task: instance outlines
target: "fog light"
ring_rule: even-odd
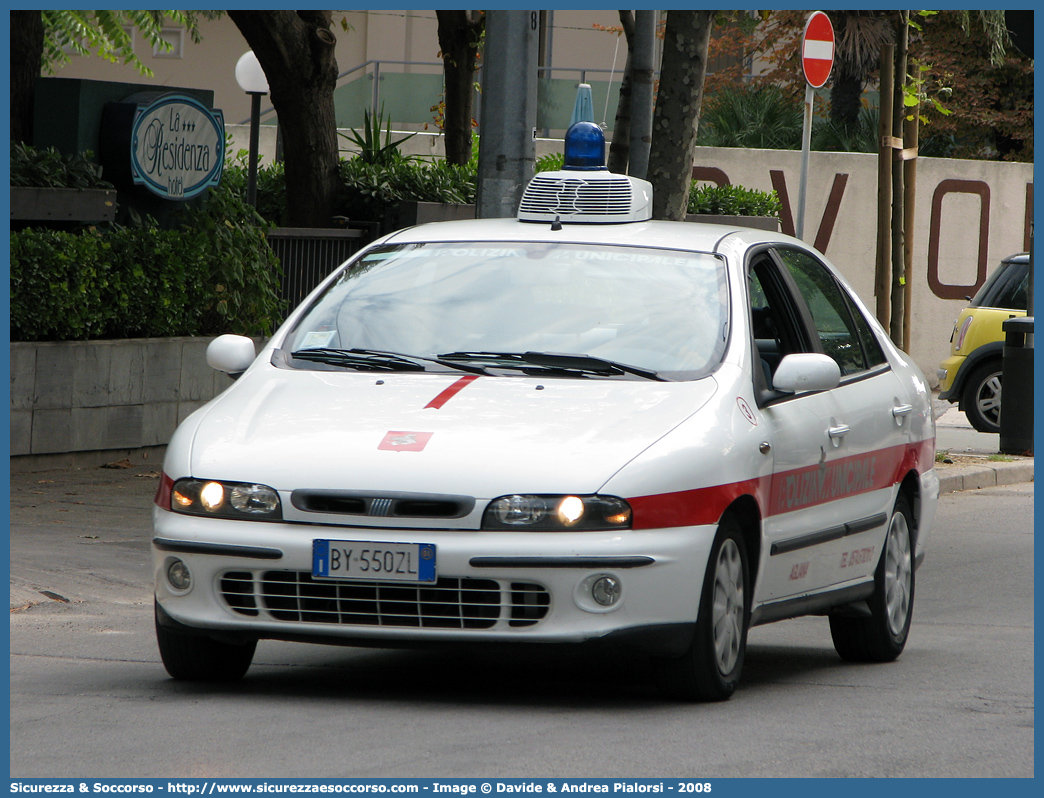
[[[621,592],[620,582],[616,578],[609,576],[604,576],[597,579],[591,586],[591,593],[593,598],[599,605],[607,607],[614,605],[619,599]]]
[[[191,585],[191,576],[188,567],[183,561],[175,560],[167,567],[167,578],[172,587],[178,590],[187,590]]]

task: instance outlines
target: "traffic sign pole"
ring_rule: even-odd
[[[804,240],[804,225],[808,176],[813,105],[815,93],[813,87],[806,83],[806,89],[804,103],[804,114],[802,136],[801,175],[799,184],[798,201],[795,225],[795,234],[797,238]]]
[[[834,55],[834,31],[829,19],[825,13],[816,10],[807,20],[802,39],[802,68],[806,81],[806,86],[802,140],[802,155],[798,197],[798,205],[795,223],[795,236],[804,239],[804,222],[808,176],[814,90],[821,87],[826,83],[832,67]]]

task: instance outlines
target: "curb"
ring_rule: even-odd
[[[940,494],[1021,483],[1032,483],[1034,479],[1034,462],[1032,458],[1013,462],[1001,462],[969,466],[949,466],[945,468],[936,467],[940,481]]]

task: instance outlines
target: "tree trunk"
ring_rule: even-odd
[[[477,57],[485,21],[484,12],[458,10],[437,10],[439,44],[444,66],[445,99],[444,124],[446,158],[451,164],[462,165],[467,163],[472,153],[473,97]]]
[[[877,242],[875,269],[875,279],[876,317],[884,329],[889,329],[891,313],[891,199],[892,195],[891,176],[891,162],[893,149],[890,142],[893,115],[894,45],[889,44],[882,47],[880,55],[880,106],[878,131],[879,147],[878,157]]]
[[[906,281],[904,254],[904,172],[900,152],[892,152],[892,235],[891,239],[892,255],[891,313],[889,330],[891,339],[898,347],[902,347],[905,309],[905,292],[904,285]],[[896,40],[892,130],[892,136],[901,142],[903,134],[904,104],[904,86],[907,80],[908,36],[908,13],[900,10]]]
[[[653,185],[653,217],[657,219],[684,220],[690,188],[696,137],[702,100],[710,34],[714,15],[714,11],[670,10],[667,15],[659,87],[654,114],[653,132],[647,177]]]
[[[637,10],[635,14],[635,28],[633,46],[633,58],[631,70],[631,91],[630,95],[631,113],[629,136],[630,140],[628,155],[628,174],[643,179],[647,177],[653,121],[653,107],[655,96],[656,57],[655,48],[657,22],[659,14],[656,10]]]
[[[904,270],[906,277],[904,284],[904,306],[902,348],[905,352],[911,352],[911,340],[913,309],[914,257],[914,236],[916,217],[916,182],[917,160],[916,153],[919,135],[919,114],[915,112],[904,119],[904,148],[913,151],[913,156],[903,161],[904,213],[903,225],[904,231]],[[917,74],[916,66],[911,72]]]
[[[337,67],[334,52],[336,40],[331,30],[332,11],[228,11],[229,15],[255,53],[268,81],[272,103],[278,115],[284,151],[289,226],[330,227],[340,189],[336,120],[333,93],[336,85]]]
[[[619,96],[607,166],[609,171],[618,174],[626,174],[629,158],[631,119],[633,62],[635,23],[633,12],[629,10],[619,10],[619,16],[627,46],[627,54],[624,71],[619,90]]]
[[[42,16],[40,10],[11,10],[10,15],[11,43],[10,107],[11,117],[11,141],[32,144],[35,101],[36,80],[40,76],[44,39]]]

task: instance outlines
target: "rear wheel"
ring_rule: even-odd
[[[970,375],[963,391],[962,402],[963,408],[969,421],[977,431],[990,433],[999,433],[1000,427],[1002,384],[1002,366],[1000,361],[991,361],[976,368]]]
[[[913,546],[913,515],[906,494],[899,494],[890,519],[883,552],[875,574],[875,590],[868,603],[870,611],[869,617],[856,617],[840,614],[830,615],[830,630],[836,651],[844,660],[860,662],[885,662],[895,660],[905,647],[912,618],[914,595]]]
[[[164,666],[171,677],[178,680],[228,682],[241,679],[250,666],[256,649],[256,641],[241,644],[218,641],[209,637],[186,634],[161,625],[157,616],[155,626],[158,645]]]
[[[739,522],[733,515],[726,514],[719,525],[704,579],[695,634],[689,650],[680,657],[659,659],[656,663],[658,682],[661,692],[668,697],[686,700],[717,701],[728,699],[734,692],[739,681],[744,660],[749,618],[748,576],[749,570],[745,546]]]

